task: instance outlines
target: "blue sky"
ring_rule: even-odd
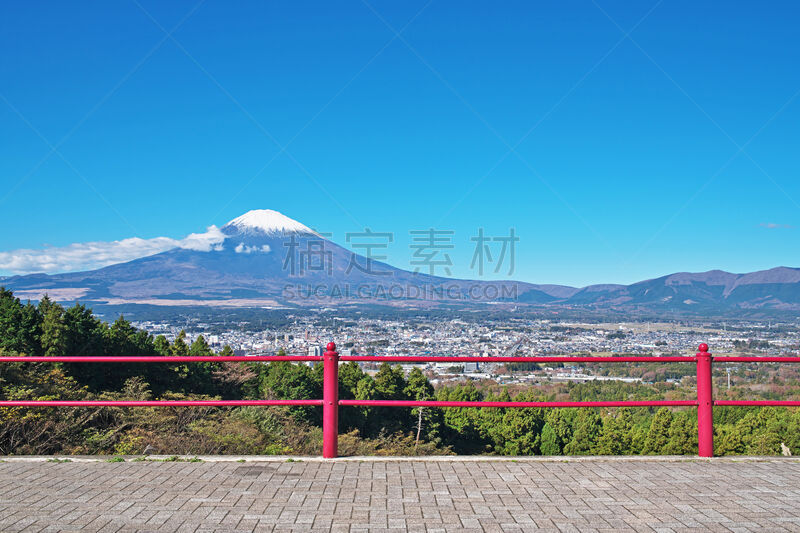
[[[501,236],[513,227],[519,237],[513,278],[540,283],[627,283],[672,272],[720,269],[739,272],[800,264],[800,158],[800,45],[795,28],[800,8],[795,2],[756,3],[636,2],[585,1],[484,3],[430,2],[156,2],[142,0],[73,5],[8,5],[0,22],[0,244],[0,274],[13,274],[30,257],[133,238],[145,249],[156,238],[182,239],[256,208],[276,209],[345,243],[345,234],[367,228],[395,233],[388,261],[406,269],[411,258],[409,230],[453,229],[452,275],[471,278],[472,238],[482,226],[488,236]]]

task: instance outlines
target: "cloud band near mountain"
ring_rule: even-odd
[[[89,270],[148,256],[175,248],[182,248],[200,251],[220,250],[225,236],[216,225],[212,225],[203,233],[193,233],[182,239],[175,239],[167,237],[159,237],[144,239],[136,237],[107,242],[99,241],[95,242],[77,243],[59,247],[47,246],[41,249],[20,249],[0,253],[0,271],[6,271],[14,274],[47,273]]]

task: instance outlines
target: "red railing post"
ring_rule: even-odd
[[[323,382],[323,458],[336,458],[338,454],[338,409],[339,405],[338,394],[338,354],[335,343],[330,342],[324,355]]]
[[[703,343],[698,346],[697,361],[697,412],[698,434],[698,455],[701,457],[713,457],[713,413],[711,355],[708,351],[708,345]]]

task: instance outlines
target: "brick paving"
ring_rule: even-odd
[[[292,462],[257,460],[242,462],[77,462],[63,463],[10,460],[0,463],[0,532],[32,531],[173,531],[184,532],[239,531],[366,531],[473,532],[572,531],[800,531],[800,462],[792,458],[764,460],[628,460],[616,458],[573,461],[462,459],[432,460],[372,459],[361,461],[352,459],[333,461],[307,460]]]

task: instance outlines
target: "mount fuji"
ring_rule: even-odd
[[[677,273],[628,285],[594,285],[582,288],[518,282],[459,280],[406,271],[347,250],[299,222],[273,210],[253,210],[233,219],[213,234],[213,242],[204,242],[202,246],[177,247],[160,253],[90,271],[56,274],[34,274],[1,279],[0,284],[14,291],[19,298],[36,300],[46,293],[54,299],[67,302],[78,300],[95,305],[145,304],[167,306],[295,307],[352,304],[373,304],[421,307],[485,304],[527,305],[576,310],[609,310],[624,313],[680,313],[715,316],[743,313],[781,312],[796,315],[800,310],[800,268],[781,267],[741,275],[717,270],[700,273]]]
[[[205,250],[179,248],[90,271],[50,275],[36,274],[6,278],[2,283],[23,298],[37,299],[46,293],[58,300],[78,299],[99,304],[127,304],[253,306],[315,305],[332,300],[366,303],[390,303],[401,305],[406,302],[513,300],[523,292],[527,301],[543,303],[557,299],[567,287],[535,285],[517,282],[495,282],[457,280],[406,271],[352,252],[327,239],[307,226],[276,211],[263,209],[250,211],[234,219],[219,229],[220,239]]]

